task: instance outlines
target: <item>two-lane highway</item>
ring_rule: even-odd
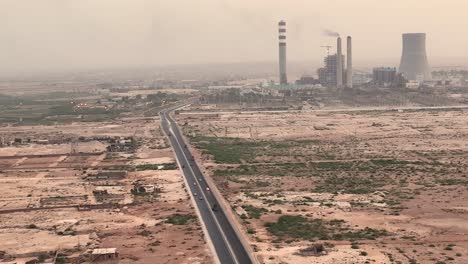
[[[168,136],[177,158],[178,162],[181,167],[189,189],[196,205],[202,222],[206,228],[206,231],[212,243],[217,257],[220,263],[225,264],[249,264],[253,262],[230,223],[221,207],[209,187],[204,176],[183,139],[181,132],[169,113],[174,109],[160,111],[161,125],[164,131]]]

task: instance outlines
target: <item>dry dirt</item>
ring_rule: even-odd
[[[249,239],[262,263],[468,263],[468,171],[466,165],[468,161],[468,110],[463,109],[390,111],[385,109],[293,112],[208,112],[187,111],[176,116],[187,136],[192,137],[192,144],[199,147],[197,156],[238,214],[246,232],[250,230]],[[326,240],[314,242],[287,236],[278,242],[276,237],[267,230],[264,223],[277,221],[279,216],[300,215],[310,220],[317,219],[326,221],[343,220],[350,230],[360,230],[368,227],[377,230],[386,230],[389,235],[378,237],[374,240],[356,240],[359,248],[352,249],[350,240]],[[219,147],[227,151],[237,151],[241,158],[236,162],[214,162],[215,156],[200,143],[210,142],[201,137],[207,137],[216,142],[232,142]],[[318,257],[305,257],[296,255],[297,251],[312,244],[327,242],[335,246],[327,246],[328,254]],[[244,210],[249,206],[264,210],[257,219]],[[333,182],[327,184],[327,179],[339,179]]]
[[[42,144],[27,143],[20,145],[0,148],[0,183],[2,190],[0,197],[0,250],[4,252],[18,263],[23,263],[43,253],[58,251],[75,258],[93,248],[117,247],[119,254],[119,263],[163,263],[212,263],[212,258],[204,239],[200,224],[196,218],[191,218],[187,224],[175,225],[165,222],[175,214],[195,216],[195,212],[185,189],[183,179],[179,170],[159,170],[129,171],[127,176],[122,179],[112,179],[101,181],[90,181],[85,179],[86,175],[104,171],[113,166],[121,166],[125,169],[133,168],[138,165],[174,163],[174,156],[161,133],[158,120],[135,118],[113,122],[93,123],[76,123],[54,126],[0,127],[0,134],[12,137],[24,136],[37,139],[47,139],[47,135],[57,134],[86,137],[125,137],[132,136],[136,138],[140,146],[133,152],[107,153],[106,147],[110,144],[104,141],[79,142],[74,146],[77,154],[71,155],[72,143]],[[138,180],[155,186],[161,191],[153,195],[134,196],[131,189]],[[77,210],[77,205],[99,205],[113,203],[108,209]],[[113,199],[106,202],[99,201],[92,191],[107,191]],[[64,206],[63,208],[49,209],[44,207]],[[5,210],[17,210],[9,213]]]

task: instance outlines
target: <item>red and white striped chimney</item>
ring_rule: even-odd
[[[286,22],[282,20],[278,23],[279,31],[279,63],[280,85],[286,85],[287,83],[287,75],[286,70],[287,72],[286,55]]]

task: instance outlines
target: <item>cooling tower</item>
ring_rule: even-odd
[[[281,20],[278,24],[279,28],[279,65],[280,81],[280,85],[285,85],[287,84],[286,63],[286,22],[282,21]]]
[[[336,66],[337,64],[336,76],[337,84],[337,88],[342,88],[343,84],[343,69],[342,64],[343,66],[342,57],[342,46],[341,37],[338,37],[337,40],[337,61]]]
[[[403,41],[403,48],[399,72],[403,74],[406,79],[411,80],[431,80],[431,75],[426,53],[426,33],[408,33],[402,35]]]

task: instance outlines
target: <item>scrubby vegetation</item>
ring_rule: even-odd
[[[265,224],[265,225],[270,233],[281,239],[317,240],[373,240],[379,237],[390,235],[386,230],[380,230],[368,228],[357,230],[352,230],[341,220],[337,220],[327,221],[319,219],[308,219],[302,216],[291,215],[280,216],[277,222],[270,222]]]
[[[255,148],[260,144],[257,142],[251,142],[244,140],[232,138],[199,137],[195,137],[191,139],[199,148],[203,149],[205,154],[209,154],[213,156],[215,161],[218,163],[231,163],[233,164],[240,163],[244,160],[245,161],[250,161],[254,158],[256,153]]]
[[[266,212],[268,212],[268,210],[264,208],[260,208],[250,205],[246,205],[248,206],[242,206],[242,207],[248,214],[249,218],[252,218],[259,219],[262,214]]]
[[[137,171],[154,170],[173,170],[177,169],[177,164],[173,163],[166,163],[162,164],[148,164],[138,165],[135,167]]]
[[[166,223],[167,223],[175,225],[185,225],[189,223],[189,221],[194,220],[196,217],[194,215],[188,214],[175,214],[170,216],[169,216],[166,221]]]
[[[199,136],[191,138],[191,141],[206,154],[212,155],[216,163],[236,164],[243,163],[256,163],[255,158],[260,155],[265,156],[280,156],[285,154],[285,150],[296,147],[298,147],[313,143],[314,141],[260,141],[248,140],[237,138],[214,137]]]
[[[373,178],[363,178],[350,176],[346,177],[347,176],[340,177],[336,176],[332,176],[327,178],[319,185],[315,188],[314,192],[329,192],[327,193],[341,192],[353,194],[363,194],[370,193],[375,191],[379,188],[385,186],[385,180],[381,179],[377,180]]]
[[[260,165],[250,164],[248,165],[244,164],[234,168],[219,170],[214,171],[214,176],[246,176],[265,175],[277,177],[284,176],[304,176],[311,175],[311,170],[307,167],[305,163],[277,163],[269,165],[265,164]]]

